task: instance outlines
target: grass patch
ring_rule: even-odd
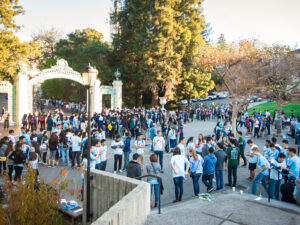
[[[277,103],[275,102],[269,102],[267,103],[263,103],[259,105],[253,107],[249,109],[248,110],[249,115],[252,115],[254,108],[256,111],[257,112],[264,112],[264,110],[269,110],[269,111],[273,117],[273,113],[277,108]],[[300,103],[293,102],[289,102],[287,105],[283,105],[282,107],[282,111],[284,112],[287,117],[290,117],[292,110],[294,111],[294,115],[297,117],[300,113]]]

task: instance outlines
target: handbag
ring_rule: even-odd
[[[162,182],[162,178],[161,177],[156,179],[160,180],[159,181],[159,192],[162,196],[163,194],[164,187]],[[156,171],[156,170],[152,163],[151,164],[151,165],[153,169],[155,174],[157,174]]]
[[[191,172],[190,175],[191,179],[192,178],[196,176],[196,171],[195,172]],[[200,160],[199,159],[196,167],[196,170],[197,168],[199,164]]]

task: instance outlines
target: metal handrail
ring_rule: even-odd
[[[148,174],[150,175],[145,175],[138,177],[136,177],[136,179],[140,179],[138,180],[148,177],[157,178],[159,183],[159,197],[158,201],[159,199],[158,206],[158,214],[161,214],[161,177],[159,176],[152,175]]]

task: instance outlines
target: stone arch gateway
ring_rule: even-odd
[[[13,120],[21,125],[23,114],[33,113],[33,85],[40,85],[46,80],[59,78],[72,80],[83,85],[83,79],[80,73],[72,69],[64,59],[59,59],[55,65],[48,69],[43,70],[39,71],[35,69],[30,71],[26,69],[26,66],[22,64],[20,67],[20,72],[15,76],[14,83],[15,87],[14,102],[14,116]],[[91,88],[91,97],[90,101],[91,105],[91,112],[102,112],[102,100],[101,83],[99,79],[97,79],[94,87]],[[114,95],[111,96],[115,104],[112,105],[111,109],[121,109],[122,103],[122,82],[118,79],[113,82]]]

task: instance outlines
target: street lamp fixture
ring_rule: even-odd
[[[94,86],[97,78],[98,73],[97,69],[88,64],[85,69],[83,73],[82,72],[83,84],[87,87],[88,93],[88,99],[87,103],[88,113],[88,136],[87,157],[87,173],[86,198],[86,216],[87,222],[89,222],[91,217],[90,208],[90,179],[91,181],[90,172],[90,159],[91,139],[91,95],[90,88]]]
[[[83,80],[83,84],[86,86],[93,87],[95,84],[95,82],[97,78],[98,73],[97,69],[93,67],[89,64],[88,64],[85,69],[83,73],[82,74]]]

